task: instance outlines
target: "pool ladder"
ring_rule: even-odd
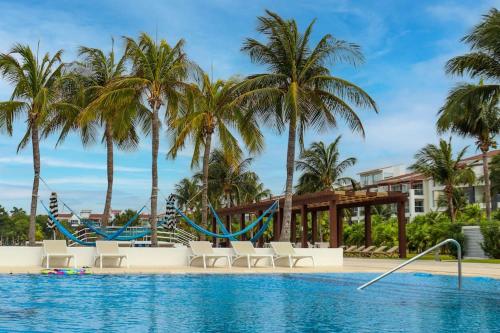
[[[400,269],[404,267],[436,249],[437,249],[448,243],[453,243],[457,247],[458,267],[458,289],[461,289],[462,280],[461,257],[461,247],[459,243],[454,239],[446,239],[416,256],[406,261],[394,268],[381,275],[366,283],[357,288],[358,290],[362,290],[367,287],[387,276]]]

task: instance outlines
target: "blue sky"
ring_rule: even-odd
[[[284,17],[296,19],[302,30],[313,18],[317,19],[313,35],[314,42],[328,32],[337,38],[360,44],[367,61],[356,69],[341,65],[332,67],[332,72],[358,84],[371,94],[380,107],[380,114],[359,110],[366,132],[366,139],[350,133],[344,126],[322,133],[308,132],[307,143],[318,139],[330,143],[338,134],[343,136],[341,150],[343,157],[356,156],[359,163],[348,172],[352,177],[361,170],[393,164],[410,164],[414,153],[424,145],[438,140],[434,126],[436,114],[450,88],[462,80],[444,75],[443,65],[450,58],[467,50],[460,40],[489,8],[500,5],[500,1],[343,1],[235,1],[225,0],[203,1],[86,1],[0,1],[0,52],[7,52],[14,42],[27,43],[33,46],[40,40],[40,50],[52,52],[64,48],[64,61],[73,61],[78,45],[110,49],[112,36],[122,46],[120,38],[125,35],[134,37],[144,31],[173,43],[182,38],[186,40],[186,50],[190,58],[207,70],[213,67],[214,78],[226,78],[235,74],[245,75],[263,70],[251,63],[247,55],[239,51],[245,37],[260,37],[255,33],[256,17],[269,8]],[[101,144],[83,149],[78,138],[72,135],[60,147],[54,149],[55,137],[42,142],[42,175],[67,203],[75,209],[88,208],[102,210],[106,186],[105,151]],[[8,207],[17,206],[27,209],[30,201],[32,177],[31,152],[29,147],[16,155],[16,148],[24,129],[24,122],[18,121],[13,138],[0,135],[0,204]],[[117,152],[115,158],[115,180],[113,208],[139,208],[147,200],[150,190],[150,138],[143,138],[140,149],[134,152]],[[284,175],[286,138],[265,129],[266,151],[256,158],[253,167],[267,186],[275,193],[281,193],[284,185]],[[165,159],[168,141],[163,134],[160,149],[160,186],[163,193],[168,194],[179,179],[190,175],[190,149],[185,150],[175,161]],[[8,99],[12,88],[0,81],[0,100]],[[455,138],[457,146],[472,145],[473,141]],[[48,200],[49,191],[42,183],[40,196]],[[469,152],[475,154],[475,148],[471,146]]]

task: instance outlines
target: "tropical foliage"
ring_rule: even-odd
[[[483,243],[480,245],[485,253],[492,258],[500,259],[500,221],[496,220],[497,221],[489,221],[481,223],[481,232],[483,236]]]

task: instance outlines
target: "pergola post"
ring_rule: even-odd
[[[296,227],[297,215],[296,213],[292,211],[291,216],[291,227],[290,225],[291,231],[290,236],[290,240],[294,245],[296,242],[297,237],[296,232]]]
[[[231,233],[231,227],[230,229],[231,221],[231,217],[230,215],[226,215],[225,224],[225,226],[229,233],[230,231]],[[230,247],[230,243],[228,238],[225,238],[225,241],[226,247]]]
[[[279,211],[273,214],[273,240],[276,241],[279,239],[278,231],[279,229]]]
[[[369,205],[365,205],[364,208],[364,216],[365,242],[365,246],[368,247],[372,245],[372,233],[371,212],[371,206]]]
[[[240,230],[243,230],[245,227],[245,215],[246,214],[242,213],[240,215]],[[244,234],[241,235],[241,240],[246,240],[246,235]]]
[[[215,235],[217,232],[217,224],[215,216],[213,216],[212,219],[212,231]],[[215,247],[217,242],[217,238],[216,237],[212,237],[213,246]]]
[[[311,215],[312,233],[312,242],[313,246],[317,241],[318,233],[318,225],[317,216],[317,212],[318,211],[315,210],[311,211]]]
[[[264,236],[262,235],[258,240],[258,247],[260,247],[262,248],[264,244]],[[258,225],[259,231],[263,226],[264,222],[262,218]],[[259,209],[258,214],[259,217],[262,216],[263,212],[264,211],[260,210]],[[270,218],[270,216],[266,217],[269,218]]]
[[[338,247],[338,243],[337,238],[338,237],[337,212],[336,201],[330,199],[329,204],[329,219],[330,235],[329,239],[331,248],[336,248]]]
[[[400,200],[397,204],[397,208],[398,228],[398,233],[399,253],[399,257],[402,258],[406,258],[406,229],[405,206],[405,201]]]
[[[281,232],[281,229],[283,225],[284,215],[284,210],[283,208],[279,208],[278,214],[277,225],[277,232],[275,240],[278,241],[279,241],[280,236]]]
[[[343,245],[343,209],[341,208],[337,208],[337,216],[338,222],[337,220],[338,230],[338,244],[339,246]]]
[[[306,205],[302,205],[300,210],[301,214],[302,234],[301,240],[302,246],[302,248],[307,248],[308,246],[307,242],[308,238],[308,230],[307,211],[307,207]]]

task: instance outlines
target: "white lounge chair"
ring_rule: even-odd
[[[121,266],[124,258],[126,259],[127,264],[127,268],[129,268],[129,260],[127,254],[121,254],[119,250],[119,243],[115,241],[96,241],[96,253],[94,257],[94,264],[99,259],[101,270],[103,267],[103,258],[113,258],[119,260],[119,267]]]
[[[209,260],[213,259],[212,267],[214,267],[217,260],[223,258],[227,259],[228,267],[231,268],[231,256],[227,255],[217,255],[214,251],[210,242],[206,241],[190,241],[189,243],[191,250],[193,254],[188,256],[189,266],[191,266],[194,260],[201,258],[203,262],[203,266],[206,270],[207,266],[207,261],[209,265],[210,264]]]
[[[245,259],[247,262],[248,268],[251,268],[252,264],[252,260],[255,259],[253,264],[255,268],[259,261],[263,259],[270,259],[273,268],[275,267],[274,262],[274,256],[270,254],[257,254],[253,245],[251,241],[232,241],[231,243],[235,254],[233,258],[232,264],[240,260]]]
[[[67,249],[66,240],[43,240],[43,245],[42,266],[45,259],[46,263],[46,269],[50,268],[50,258],[61,258],[67,260],[67,267],[73,258],[74,268],[77,268],[76,257],[72,254],[68,253]]]
[[[298,261],[302,259],[312,259],[313,268],[315,265],[313,256],[301,256],[296,254],[295,250],[292,245],[288,242],[271,242],[271,246],[274,250],[275,254],[274,258],[275,262],[280,260],[287,259],[289,264],[290,268],[295,267]]]

